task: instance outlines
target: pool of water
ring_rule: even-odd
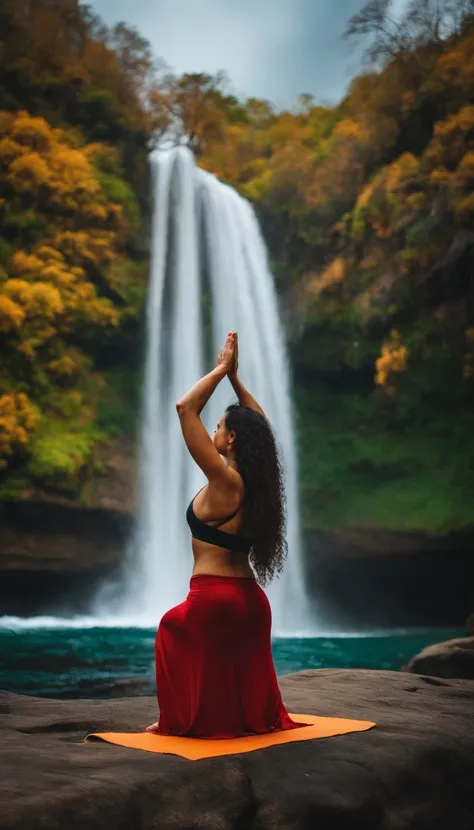
[[[11,619],[5,618],[0,621],[0,688],[18,693],[61,698],[95,697],[100,698],[130,694],[154,694],[153,657],[155,629],[90,625],[83,627],[76,623]],[[275,639],[271,645],[278,676],[305,669],[334,668],[401,669],[411,657],[428,644],[463,635],[464,630],[431,628],[387,631],[359,634],[355,632],[307,638]]]

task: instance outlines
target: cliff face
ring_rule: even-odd
[[[112,575],[123,560],[127,543],[133,531],[133,515],[122,511],[68,506],[60,503],[31,501],[13,502],[2,503],[0,530],[0,614],[15,614],[69,613],[87,611],[92,593],[102,579]]]
[[[367,629],[390,626],[447,626],[462,627],[473,608],[472,584],[474,579],[474,528],[463,532],[436,536],[422,534],[381,531],[377,529],[354,530],[342,528],[332,533],[308,532],[303,534],[306,565],[306,580],[319,617],[329,627],[348,629],[352,627]]]
[[[135,511],[138,501],[139,480],[138,459],[138,442],[134,444],[118,438],[96,449],[96,458],[100,465],[102,472],[100,476],[96,476],[89,484],[88,497],[88,502],[91,506],[112,512],[131,513]]]
[[[340,529],[332,533],[304,532],[303,539],[307,585],[321,619],[328,625],[365,628],[394,625],[462,625],[472,609],[471,585],[474,578],[474,531],[435,537],[418,534],[390,532],[367,528],[363,530]],[[76,507],[56,501],[4,501],[0,518],[0,614],[85,613],[89,611],[91,598],[103,580],[117,575],[134,530],[134,513],[123,510],[101,507]]]
[[[19,571],[58,573],[90,573],[97,569],[117,566],[121,562],[125,544],[132,530],[133,524],[132,514],[106,509],[73,507],[51,502],[26,502],[4,502],[2,506],[0,533],[1,545],[0,568],[2,572]]]
[[[114,441],[100,449],[100,473],[87,486],[88,505],[81,505],[71,500],[36,487],[25,488],[20,499],[3,501],[0,506],[0,613],[36,613],[87,610],[91,593],[102,579],[114,573],[123,561],[126,547],[132,536],[134,525],[134,514],[138,498],[137,454],[134,448],[122,441]]]

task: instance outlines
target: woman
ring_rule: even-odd
[[[303,725],[291,720],[281,699],[271,652],[271,612],[268,599],[256,579],[264,584],[282,569],[286,553],[284,493],[281,466],[271,428],[260,406],[238,379],[238,340],[236,332],[229,332],[215,369],[198,381],[176,406],[184,439],[193,458],[206,475],[208,482],[189,504],[186,517],[191,530],[194,561],[189,594],[184,602],[168,611],[162,618],[157,632],[155,650],[157,695],[160,712],[159,721],[146,730],[159,734],[214,738],[228,738],[292,728]],[[200,418],[200,413],[213,391],[227,374],[240,402],[229,406],[217,425],[212,442]]]

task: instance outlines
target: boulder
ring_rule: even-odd
[[[374,720],[377,727],[366,732],[271,747],[239,755],[191,761],[175,756],[143,752],[102,743],[83,743],[84,736],[91,731],[139,731],[157,718],[155,698],[59,701],[2,693],[0,700],[1,759],[0,796],[0,830],[198,830],[356,830],[448,830],[472,830],[474,810],[474,732],[472,725],[474,682],[466,680],[443,680],[393,671],[333,670],[302,671],[280,679],[284,699],[289,711]]]
[[[443,642],[432,644],[426,647],[418,654],[411,658],[405,667],[404,671],[425,675],[446,678],[455,678],[474,679],[474,636],[451,639]]]

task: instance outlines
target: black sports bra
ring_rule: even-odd
[[[235,516],[242,505],[231,515],[219,521],[218,525],[212,526],[205,523],[196,516],[193,509],[193,501],[206,485],[204,485],[191,501],[186,512],[186,519],[191,531],[193,537],[199,540],[208,542],[214,545],[230,549],[235,552],[248,554],[252,544],[251,540],[246,537],[220,530],[219,525],[225,523]]]

